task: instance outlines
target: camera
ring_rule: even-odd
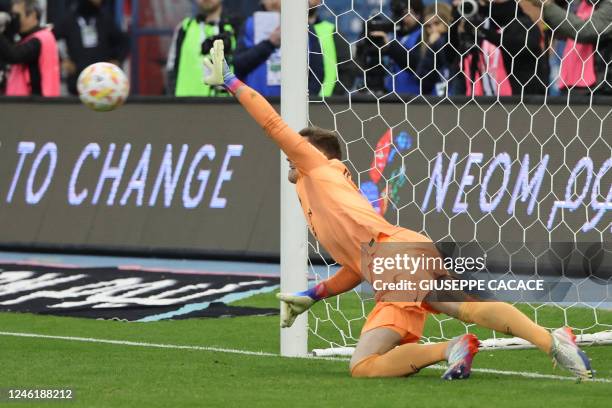
[[[368,89],[376,94],[383,94],[385,91],[384,80],[386,75],[386,71],[381,60],[381,56],[380,49],[386,45],[384,37],[374,36],[371,33],[378,32],[391,33],[390,37],[394,37],[394,33],[396,28],[395,24],[383,15],[379,15],[364,23],[364,32],[367,36],[367,40],[360,41],[357,46],[357,64],[365,73],[365,79]]]
[[[224,41],[224,47],[228,55],[232,49],[232,37],[231,33],[225,31],[213,37],[208,38],[202,42],[202,55],[208,55],[212,49],[215,41],[220,40]]]
[[[468,19],[469,19],[475,16],[479,13],[479,5],[478,0],[462,0],[459,7],[459,11],[460,15]]]
[[[12,17],[9,13],[1,11],[0,12],[0,32],[4,32],[5,28],[10,25],[12,21]]]
[[[0,30],[1,34],[12,41],[17,34],[19,34],[20,24],[20,19],[19,14],[0,11]]]
[[[379,16],[367,22],[367,28],[368,38],[378,46],[380,47],[384,46],[384,39],[379,37],[371,36],[371,32],[378,32],[393,33],[395,29],[395,24],[387,19]]]
[[[368,21],[368,32],[379,31],[385,32],[389,33],[394,31],[395,27],[394,23],[386,19],[382,18],[376,18]]]

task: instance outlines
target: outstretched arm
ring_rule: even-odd
[[[323,154],[298,133],[292,130],[283,120],[269,103],[257,92],[240,81],[229,69],[224,58],[223,41],[215,41],[211,55],[211,59],[205,59],[205,65],[209,72],[205,77],[205,82],[211,86],[222,85],[233,94],[255,120],[286,154],[299,170],[306,173],[315,168],[326,164],[328,160]]]
[[[281,327],[290,327],[298,316],[308,310],[318,301],[350,291],[362,282],[361,276],[348,267],[342,267],[334,276],[320,283],[309,290],[292,294],[285,294],[281,293],[277,294],[277,298],[282,301],[281,308]]]

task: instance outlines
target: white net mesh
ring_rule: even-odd
[[[425,234],[435,241],[486,241],[485,251],[503,251],[504,274],[548,276],[567,284],[565,295],[517,302],[518,307],[547,329],[569,324],[579,335],[612,330],[609,245],[612,234],[612,170],[610,99],[609,67],[612,24],[612,1],[562,1],[543,10],[538,2],[488,1],[439,2],[397,1],[310,0],[311,12],[336,24],[334,38],[320,38],[321,50],[310,50],[311,62],[318,57],[337,68],[318,79],[328,94],[311,95],[310,113],[312,124],[337,131],[344,143],[346,163],[373,206],[391,222]],[[364,285],[351,292],[318,304],[310,313],[310,348],[354,347],[373,301],[370,289]],[[591,262],[573,267],[563,262],[542,267],[541,254],[531,248],[532,241],[550,247],[550,243],[571,242],[603,244],[602,255],[590,256]],[[423,341],[439,341],[473,330],[483,339],[501,336],[438,314],[428,319]],[[311,272],[317,282],[332,276],[337,268],[311,236]],[[335,56],[329,57],[329,40],[335,44]],[[583,337],[587,341],[600,341],[598,337]]]

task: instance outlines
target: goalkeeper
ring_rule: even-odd
[[[363,280],[372,279],[367,270],[361,274],[361,243],[368,243],[373,252],[383,247],[381,243],[408,242],[426,248],[434,248],[430,240],[422,235],[390,224],[374,210],[351,180],[349,171],[341,162],[339,144],[333,133],[314,128],[307,129],[300,134],[292,131],[268,102],[255,91],[244,84],[233,75],[224,60],[223,41],[216,41],[210,55],[205,61],[206,68],[205,82],[212,86],[222,85],[233,94],[255,120],[287,155],[292,167],[289,177],[296,187],[310,230],[332,257],[343,267],[330,279],[305,292],[294,294],[279,294],[282,301],[281,324],[285,327],[290,326],[297,315],[305,311],[317,301],[351,290]],[[580,378],[592,378],[592,372],[588,358],[575,344],[575,337],[569,328],[556,329],[552,334],[532,321],[512,305],[500,302],[471,302],[465,295],[452,302],[438,301],[427,293],[423,293],[410,302],[391,301],[388,293],[378,291],[376,295],[377,304],[368,317],[350,363],[350,374],[355,377],[391,377],[412,375],[422,368],[443,361],[448,361],[449,367],[443,375],[445,379],[468,378],[473,358],[478,350],[478,341],[474,335],[468,334],[455,338],[448,342],[435,344],[418,344],[428,313],[444,313],[467,323],[475,323],[481,326],[525,339],[553,358],[554,362],[569,370]],[[442,271],[433,274],[417,273],[417,278],[429,277],[445,279]]]

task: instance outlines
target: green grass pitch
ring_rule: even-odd
[[[612,405],[612,382],[579,383],[557,379],[524,377],[491,372],[474,372],[469,380],[449,382],[439,380],[441,370],[425,369],[410,378],[386,379],[353,379],[348,376],[348,361],[309,359],[297,359],[184,349],[168,349],[39,338],[26,338],[1,335],[0,340],[0,388],[75,388],[75,400],[70,402],[18,403],[6,406],[130,407],[327,407],[355,407],[359,406],[386,407],[532,407],[553,406],[576,407],[603,407]],[[0,331],[176,345],[197,346],[278,353],[279,347],[278,317],[252,317],[133,323],[64,318],[5,313],[0,315]],[[535,350],[482,351],[475,359],[475,368],[554,375],[566,375],[563,371],[553,369],[548,358]],[[612,379],[612,345],[586,348],[599,378]],[[351,313],[358,317],[362,312],[357,303],[349,300],[343,308],[344,318],[334,316],[333,307],[318,304],[314,314],[329,317],[341,325]],[[241,301],[240,305],[277,306],[272,295],[263,295]],[[328,339],[337,334],[337,330],[320,321],[319,331]],[[593,312],[577,311],[571,318],[586,324]],[[557,317],[554,308],[539,310],[539,321]],[[601,312],[597,319],[611,322],[612,312]],[[439,325],[430,322],[427,329],[433,337]],[[326,346],[312,335],[311,347]],[[444,330],[461,329],[451,325]]]

